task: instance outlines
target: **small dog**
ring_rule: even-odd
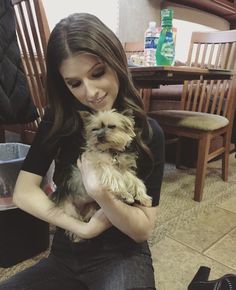
[[[100,111],[94,114],[86,112],[80,112],[81,118],[83,119],[85,132],[84,135],[86,141],[85,152],[86,156],[92,163],[98,175],[102,186],[117,198],[128,204],[133,204],[135,201],[142,205],[150,207],[152,203],[152,198],[146,194],[146,188],[144,184],[136,175],[136,164],[137,154],[134,152],[130,152],[129,146],[135,137],[133,116],[128,112],[118,113],[115,109],[106,111]],[[66,194],[59,202],[58,206],[62,207],[66,213],[80,220],[87,222],[99,208],[98,204],[88,195],[84,187],[80,170],[75,166],[71,166],[69,177],[66,180]],[[79,242],[78,237],[71,233],[67,233],[74,242]]]

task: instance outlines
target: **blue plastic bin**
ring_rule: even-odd
[[[21,166],[25,158],[30,147],[29,145],[18,143],[0,143],[0,229],[1,233],[0,244],[0,267],[9,267],[34,256],[47,249],[49,245],[49,225],[43,221],[38,219],[14,206],[12,202],[12,195],[17,177],[21,168]],[[1,203],[1,200],[8,200],[7,204]]]
[[[12,197],[13,192],[16,180],[20,170],[22,164],[27,154],[30,147],[29,145],[18,143],[0,143],[0,199],[6,198],[10,201],[9,197]],[[0,209],[3,209],[5,203],[0,201]],[[10,204],[7,205],[10,206]]]

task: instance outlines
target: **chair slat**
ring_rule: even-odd
[[[236,49],[236,44],[235,42],[231,44],[231,47],[228,59],[228,63],[227,64],[226,69],[235,69],[234,66],[235,61]]]
[[[201,92],[199,92],[200,97],[199,99],[197,111],[200,112],[204,111],[203,110],[203,106],[205,101],[206,88],[207,86],[207,82],[205,79],[205,82],[204,80],[201,88]]]
[[[210,54],[209,55],[207,67],[210,68],[212,67],[212,61],[215,48],[215,44],[209,44],[210,46]]]
[[[235,86],[236,79],[234,79],[229,81],[228,82],[228,90],[226,96],[224,100],[224,106],[223,106],[221,115],[225,117],[230,121],[231,121],[234,115],[232,113],[233,109],[235,110],[235,94],[232,93],[236,93]],[[233,88],[234,86],[234,90],[233,92]],[[233,95],[234,97],[230,97]]]
[[[210,83],[209,81],[206,89],[206,93],[205,97],[204,104],[202,112],[207,113],[209,110],[209,106],[211,97],[213,93],[211,92],[213,92],[214,84],[214,80],[211,80]]]
[[[216,52],[216,56],[215,61],[214,68],[220,68],[220,58],[222,50],[222,44],[219,44],[215,47],[217,47]]]
[[[186,98],[185,103],[186,101],[184,108],[186,110],[191,110],[191,104],[193,96],[194,88],[194,84],[195,82],[193,81],[191,81],[186,84],[187,85],[186,92]]]
[[[221,80],[218,80],[216,84],[216,86],[214,83],[214,88],[213,95],[209,96],[211,97],[210,104],[208,112],[212,114],[215,114],[217,106],[217,100],[219,96],[220,90],[220,88]]]
[[[13,5],[15,13],[16,27],[17,38],[22,56],[22,63],[33,101],[39,114],[39,118],[33,122],[25,124],[19,125],[20,131],[17,129],[21,136],[21,141],[29,144],[33,141],[33,137],[44,114],[44,109],[47,104],[45,92],[46,67],[45,62],[45,53],[50,32],[46,16],[43,5],[42,0],[10,0]],[[15,133],[15,131],[17,124],[11,128]]]
[[[42,87],[40,78],[40,74],[38,71],[38,65],[36,62],[34,49],[33,45],[31,41],[31,37],[28,29],[26,19],[24,16],[24,11],[22,5],[22,3],[19,3],[18,10],[19,19],[17,19],[17,30],[20,36],[19,39],[22,40],[21,44],[22,48],[24,47],[23,51],[22,49],[24,60],[26,61],[27,67],[27,79],[30,79],[30,88],[32,88],[33,99],[36,101],[36,106],[39,106],[40,116],[43,112],[42,111],[42,99],[41,99],[44,94],[44,91]],[[21,24],[18,22],[21,21]]]
[[[228,80],[225,80],[221,82],[220,94],[219,95],[217,106],[216,114],[218,115],[222,115],[224,105],[225,101],[227,98],[227,88]]]
[[[201,82],[200,80],[195,82],[194,93],[194,97],[192,102],[191,111],[197,111],[198,103],[199,99],[199,95]]]
[[[202,69],[205,65],[206,58],[207,56],[208,44],[204,44],[203,47],[203,53],[201,63],[201,64]]]
[[[31,2],[26,2],[26,7],[28,14],[30,25],[31,30],[33,37],[34,46],[36,50],[37,59],[39,64],[40,70],[40,72],[44,74],[45,76],[46,72],[44,58],[43,50],[42,46],[42,42],[39,36],[39,32],[38,27],[35,22],[36,19],[35,18],[33,14],[33,10]],[[29,30],[29,27],[28,28]]]
[[[228,58],[229,56],[230,45],[231,44],[227,43],[223,45],[222,58],[221,63],[221,67],[222,69],[227,67]]]
[[[199,58],[200,58],[200,54],[201,44],[197,44],[196,48],[196,52],[194,62],[194,66],[198,66]]]

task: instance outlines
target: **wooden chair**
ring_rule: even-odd
[[[144,65],[144,57],[143,59],[144,53],[144,43],[142,42],[125,42],[124,44],[124,48],[127,58],[129,65],[135,64],[133,65]]]
[[[167,109],[173,109],[179,108],[181,100],[182,85],[160,85],[160,88],[155,88],[149,89],[151,88],[140,89],[140,94],[142,98],[144,104],[144,108],[147,113],[153,108],[157,107]],[[124,48],[127,58],[129,66],[135,65],[144,66],[144,44],[141,40],[141,42],[124,42]],[[176,60],[176,65],[183,65],[185,64]]]
[[[31,123],[20,125],[21,124],[9,125],[2,125],[0,136],[3,142],[5,142],[5,130],[15,132],[20,134],[22,143],[31,144],[39,123],[44,113],[44,109],[46,105],[45,86],[45,80],[46,74],[45,61],[44,57],[50,32],[44,8],[41,0],[11,0],[15,11],[16,29],[18,41],[22,57],[23,66],[33,101],[37,109],[39,115],[38,119]]]
[[[218,156],[222,157],[222,179],[227,182],[228,176],[228,164],[230,149],[230,142],[235,106],[236,82],[234,76],[231,80],[203,81],[185,81],[182,94],[182,102],[183,106],[182,110],[163,110],[150,112],[150,116],[157,119],[166,134],[172,134],[178,137],[176,164],[179,167],[180,155],[181,138],[185,137],[198,140],[196,175],[194,195],[194,201],[202,201],[204,183],[208,161]],[[227,31],[213,32],[208,33],[194,32],[192,36],[187,64],[191,66],[214,69],[235,69],[236,57],[236,30]],[[211,153],[209,149],[211,141],[217,136],[221,136],[222,140],[221,146],[216,148]]]

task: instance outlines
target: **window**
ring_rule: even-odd
[[[95,15],[101,19],[106,25],[116,33],[118,32],[119,9],[118,5],[119,0],[101,0],[97,1],[91,0],[67,0],[57,1],[47,0],[43,0],[43,2],[47,17],[50,29],[51,30],[54,28],[55,24],[59,22],[61,18],[64,18],[73,13],[82,12],[90,13]]]

